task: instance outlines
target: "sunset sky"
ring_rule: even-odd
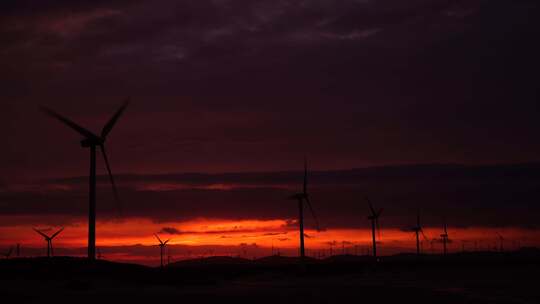
[[[155,264],[159,251],[152,233],[171,239],[171,254],[177,258],[214,254],[257,256],[272,254],[272,247],[285,254],[298,254],[297,205],[286,198],[301,189],[303,156],[309,160],[311,198],[323,231],[315,232],[312,217],[307,213],[307,251],[349,248],[349,253],[369,247],[369,210],[363,198],[368,195],[377,207],[383,207],[381,249],[385,255],[414,249],[414,234],[405,230],[415,224],[416,211],[420,208],[428,239],[438,238],[445,216],[450,227],[451,249],[497,246],[497,232],[505,237],[505,248],[540,245],[538,226],[540,194],[540,107],[538,91],[540,11],[535,0],[511,0],[375,0],[251,1],[247,0],[153,1],[54,0],[50,1],[9,0],[0,2],[0,138],[0,250],[21,243],[27,255],[44,255],[44,241],[31,227],[53,230],[66,227],[54,242],[58,254],[84,255],[86,245],[89,151],[80,147],[81,136],[38,111],[39,105],[47,105],[97,133],[127,96],[133,101],[108,138],[107,147],[113,171],[117,177],[122,206],[115,205],[102,159],[98,158],[97,243],[106,258]]]

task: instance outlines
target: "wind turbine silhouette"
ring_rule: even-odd
[[[304,205],[304,201],[308,206],[313,217],[315,221],[317,231],[320,231],[319,224],[318,220],[315,214],[309,199],[309,195],[307,191],[307,161],[304,157],[304,169],[303,190],[301,193],[297,193],[289,197],[289,199],[298,201],[299,215],[299,220],[300,242],[300,255],[303,261],[305,257],[304,236],[304,217],[303,213]]]
[[[446,219],[445,218],[443,223],[444,233],[439,236],[442,238],[443,248],[443,254],[446,255],[447,253],[447,244],[449,240],[448,236],[447,227]]]
[[[90,148],[90,165],[89,188],[89,202],[88,245],[88,259],[95,260],[96,256],[95,236],[96,216],[96,147],[99,147],[102,153],[108,172],[112,186],[115,202],[119,205],[119,200],[117,191],[105,148],[105,141],[117,121],[129,103],[129,99],[128,98],[102,129],[100,136],[97,135],[78,125],[67,118],[46,107],[40,107],[41,110],[50,116],[57,119],[83,136],[85,137],[81,142],[81,146],[85,148]]]
[[[169,241],[169,239],[163,242],[159,237],[157,234],[154,234],[157,239],[158,240],[160,244],[159,243],[160,251],[160,265],[162,269],[164,265],[163,262],[163,252],[164,248]]]
[[[52,240],[60,233],[64,230],[63,226],[62,228],[50,236],[47,235],[41,231],[36,229],[37,228],[33,228],[33,230],[40,234],[40,235],[44,237],[44,238],[47,243],[47,257],[49,257],[54,256],[53,251]]]
[[[420,212],[418,209],[417,214],[417,219],[416,226],[411,229],[414,233],[415,231],[416,243],[416,249],[417,255],[420,255],[421,254],[420,243],[420,233],[424,239],[427,240],[428,240],[427,236],[425,235],[422,227],[420,223]]]
[[[376,235],[376,231],[380,240],[380,231],[379,218],[384,209],[380,208],[377,212],[374,208],[372,204],[369,199],[369,198],[366,197],[366,202],[367,200],[370,209],[371,215],[368,216],[368,218],[371,222],[372,230],[373,254],[373,255],[376,259],[377,255]]]

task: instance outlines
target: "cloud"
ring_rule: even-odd
[[[286,234],[289,232],[274,232],[270,233],[264,233],[263,236],[273,236]]]
[[[113,170],[117,174],[126,217],[143,217],[158,221],[191,219],[196,217],[289,219],[285,230],[296,228],[297,210],[293,202],[284,199],[301,185],[301,174],[289,170],[300,167],[308,146],[310,167],[328,169],[312,173],[314,207],[324,227],[362,227],[368,225],[362,198],[367,195],[387,210],[381,224],[399,227],[413,225],[415,208],[422,208],[426,224],[439,225],[443,214],[457,225],[537,225],[537,167],[501,166],[472,167],[454,166],[373,168],[360,170],[337,170],[368,165],[460,162],[469,164],[508,163],[538,160],[540,144],[532,140],[539,132],[536,75],[539,49],[534,40],[540,13],[533,1],[494,1],[486,5],[483,1],[451,2],[439,0],[399,1],[161,1],[159,5],[149,1],[54,1],[3,1],[0,5],[0,34],[3,39],[0,62],[5,72],[0,75],[3,86],[0,136],[7,144],[0,152],[1,181],[0,214],[23,220],[63,221],[87,216],[87,151],[80,148],[78,135],[37,112],[37,102],[49,105],[94,130],[99,130],[126,95],[132,95],[134,101],[111,135],[108,146]],[[114,204],[106,176],[99,176],[98,205],[101,218],[113,218]],[[177,172],[260,172],[219,174],[161,174]],[[43,180],[62,176],[83,176],[75,179]],[[306,225],[313,226],[312,219],[306,215]],[[500,35],[512,28],[513,35]]]
[[[537,185],[540,181],[540,170],[536,164],[524,165],[471,166],[451,165],[432,165],[396,166],[334,171],[314,171],[310,173],[310,188],[312,204],[319,217],[319,221],[327,228],[346,227],[368,227],[369,222],[366,218],[370,210],[361,199],[368,194],[375,205],[386,208],[380,223],[385,227],[396,227],[400,229],[414,225],[417,209],[421,209],[421,221],[424,226],[439,226],[444,215],[452,226],[468,226],[473,225],[534,227],[538,224],[535,219],[540,213],[536,203],[540,196]],[[302,172],[262,172],[260,173],[140,175],[118,175],[119,191],[124,203],[123,216],[127,218],[147,218],[157,222],[184,221],[197,218],[240,219],[283,219],[287,223],[282,228],[284,232],[297,229],[297,204],[286,199],[301,181]],[[9,190],[0,193],[0,214],[16,217],[18,221],[33,221],[37,217],[50,218],[55,223],[84,218],[87,210],[87,189],[85,177],[63,180],[51,179],[52,189],[46,181],[38,187],[8,186]],[[100,219],[112,219],[116,217],[116,209],[109,183],[102,176],[98,185]],[[159,184],[163,182],[185,184],[184,188],[168,191],[141,190],[140,183]],[[226,227],[222,229],[209,229],[205,232],[223,235],[230,233],[269,233],[248,227]],[[313,219],[306,213],[305,224],[307,228],[315,228]],[[199,233],[195,231],[175,231],[164,226],[162,232],[179,233]],[[204,186],[217,183],[232,186],[218,189]],[[258,184],[258,187],[243,187],[244,184]],[[277,188],[273,185],[289,185]]]
[[[521,39],[534,36],[539,13],[532,1],[494,1],[485,10],[483,1],[456,2],[421,0],[407,3],[396,1],[162,1],[157,5],[151,1],[55,1],[37,4],[26,1],[3,1],[0,11],[2,46],[0,62],[5,71],[0,77],[3,84],[0,134],[11,148],[0,151],[1,166],[6,177],[15,178],[74,175],[87,172],[76,135],[44,118],[35,110],[38,102],[52,106],[99,129],[122,98],[132,94],[134,102],[112,135],[110,157],[116,172],[139,172],[280,170],[294,168],[305,152],[302,147],[310,146],[310,156],[319,167],[333,169],[377,164],[457,161],[468,163],[513,162],[536,159],[540,145],[531,140],[539,131],[534,74],[539,64],[534,39]],[[515,35],[502,35],[511,26]],[[475,12],[462,18],[456,16],[469,11]],[[514,100],[514,106],[508,107],[507,100]],[[499,21],[501,13],[509,17]],[[44,147],[36,154],[35,146]]]
[[[175,228],[171,227],[164,227],[158,232],[161,233],[175,235],[179,235],[184,233]]]

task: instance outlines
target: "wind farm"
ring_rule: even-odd
[[[539,303],[535,279],[540,269],[540,117],[538,72],[540,68],[540,2],[533,0],[344,0],[340,1],[240,0],[150,1],[21,0],[0,2],[0,139],[0,298],[3,303],[138,303],[161,302],[214,303],[346,303],[350,302],[440,304],[468,303],[519,304]]]

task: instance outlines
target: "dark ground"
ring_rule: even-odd
[[[369,257],[347,256],[337,256],[324,260],[310,260],[302,267],[295,258],[269,257],[253,261],[238,258],[218,257],[178,262],[164,269],[102,261],[91,263],[83,259],[66,257],[9,259],[0,261],[0,290],[2,303],[93,303],[106,302],[127,303],[150,303],[162,300],[173,300],[184,303],[213,303],[220,301],[235,303],[342,303],[346,302],[413,303],[540,303],[539,289],[540,251],[536,249],[525,249],[518,252],[498,253],[466,253],[443,256],[421,256],[401,255],[383,258],[376,264]]]

